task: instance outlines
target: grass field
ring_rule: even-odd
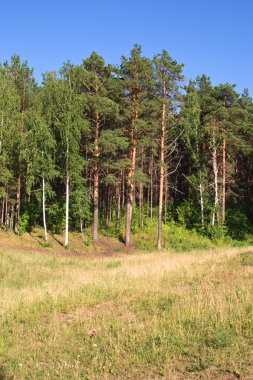
[[[187,253],[125,253],[117,252],[109,257],[84,258],[72,257],[34,251],[0,248],[0,365],[1,379],[167,379],[175,380],[198,379],[253,379],[253,254],[251,248],[220,248],[220,249]]]

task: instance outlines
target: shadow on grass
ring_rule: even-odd
[[[57,243],[63,247],[64,247],[64,244],[53,235],[55,234],[50,234],[50,235]]]
[[[2,366],[0,366],[0,380],[7,380],[7,377],[5,372]]]

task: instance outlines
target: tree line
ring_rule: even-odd
[[[174,60],[165,49],[152,59],[143,56],[140,45],[135,45],[128,57],[122,56],[120,66],[106,64],[103,57],[94,52],[79,65],[74,65],[70,62],[64,63],[60,71],[44,73],[41,86],[36,83],[32,69],[16,55],[0,66],[0,223],[2,227],[20,233],[41,224],[44,228],[44,237],[47,242],[48,229],[55,233],[65,229],[65,247],[69,244],[68,237],[69,229],[78,230],[83,234],[86,227],[92,226],[92,240],[98,241],[99,226],[112,227],[117,231],[124,229],[124,241],[127,246],[131,244],[131,233],[134,223],[143,227],[148,219],[157,223],[157,248],[162,249],[162,224],[173,220],[210,237],[214,237],[220,234],[229,234],[236,239],[240,239],[251,230],[253,219],[252,196],[253,151],[253,104],[247,89],[241,94],[236,92],[235,85],[227,83],[214,86],[206,75],[199,76],[186,85],[183,73],[183,65]]]

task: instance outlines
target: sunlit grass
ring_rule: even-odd
[[[199,374],[205,376],[209,368],[217,367],[221,374],[227,371],[241,375],[253,376],[252,368],[253,358],[253,266],[245,260],[245,248],[233,248],[186,254],[156,253],[123,255],[119,258],[81,259],[5,250],[0,250],[1,276],[0,364],[5,378],[22,379],[153,379],[157,378],[178,379],[197,379]]]

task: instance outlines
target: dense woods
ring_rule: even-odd
[[[120,66],[107,65],[102,57],[94,52],[79,65],[74,65],[67,61],[58,72],[45,72],[41,86],[37,84],[26,61],[22,62],[19,56],[13,55],[10,62],[3,63],[0,68],[0,223],[2,228],[14,231],[19,234],[36,226],[43,226],[45,242],[49,230],[53,233],[65,231],[65,246],[69,245],[68,236],[69,230],[77,230],[84,234],[92,226],[92,239],[96,242],[99,238],[99,228],[112,228],[117,236],[122,236],[126,245],[130,245],[133,226],[143,227],[151,221],[157,224],[157,249],[163,246],[162,225],[174,221],[211,238],[227,235],[239,240],[252,231],[253,217],[252,181],[253,175],[253,104],[247,89],[241,94],[237,93],[235,85],[227,83],[214,86],[208,76],[202,75],[186,83],[183,74],[183,64],[176,62],[165,49],[151,60],[143,56],[139,45],[135,45],[128,57],[122,56]]]

